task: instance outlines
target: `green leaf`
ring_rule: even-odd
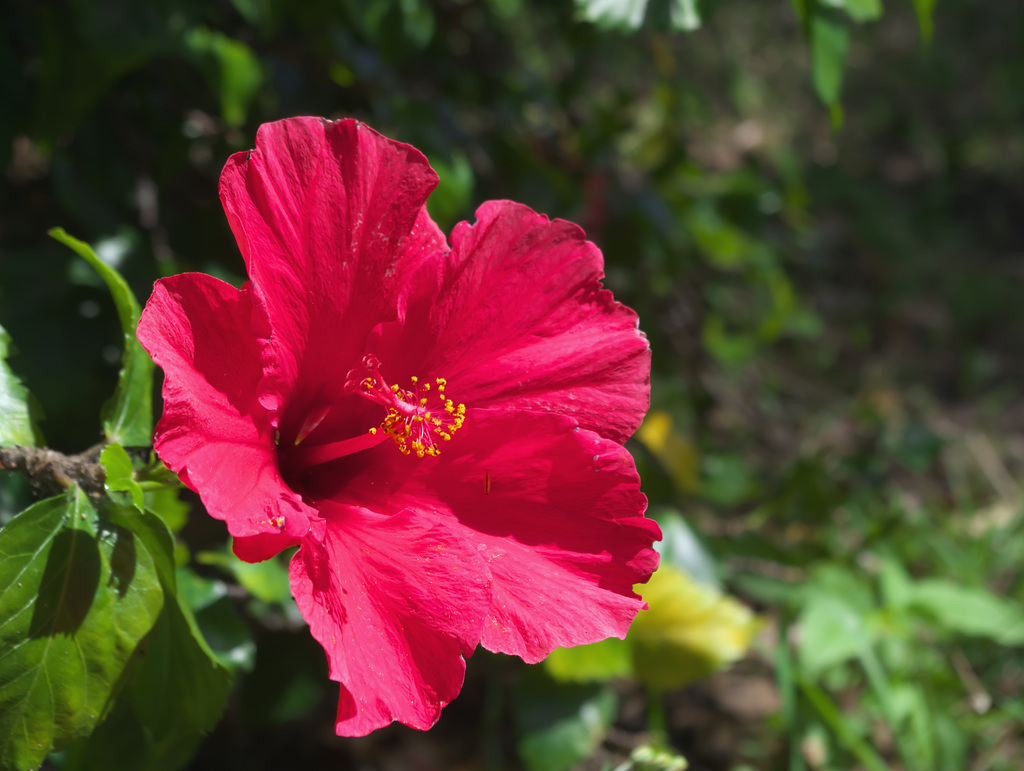
[[[813,17],[810,27],[811,42],[812,77],[815,90],[822,102],[832,110],[834,125],[838,128],[842,122],[842,114],[840,104],[840,97],[846,60],[850,42],[848,25],[837,14],[826,9],[820,9]]]
[[[926,43],[930,42],[934,32],[933,19],[933,12],[936,4],[936,0],[912,0],[918,20],[919,27],[921,32],[922,40]]]
[[[715,313],[709,313],[706,319],[702,331],[702,341],[704,346],[717,361],[726,366],[737,366],[750,360],[757,348],[757,341],[749,335],[743,334],[734,334],[726,330],[725,323],[722,317]]]
[[[258,25],[261,19],[267,12],[266,3],[263,0],[231,0],[231,3],[239,13],[249,24]]]
[[[824,4],[836,8],[843,10],[855,21],[859,23],[879,19],[883,14],[883,8],[881,0],[824,0]]]
[[[152,431],[152,389],[154,364],[137,339],[135,331],[141,314],[140,305],[122,276],[99,258],[89,245],[70,236],[61,227],[49,230],[50,236],[73,250],[89,263],[105,281],[114,301],[120,321],[125,342],[117,388],[112,398],[104,404],[102,416],[105,435],[108,441],[117,442],[124,446],[150,446]]]
[[[588,645],[582,645],[570,648],[556,648],[544,661],[544,665],[551,677],[560,682],[585,682],[604,681],[619,677],[628,677],[632,676],[631,647],[628,641],[610,638]]]
[[[190,611],[178,600],[167,602],[149,638],[147,650],[126,690],[136,717],[151,733],[158,748],[170,748],[184,736],[205,733],[214,727],[223,713],[232,684],[232,675],[219,661],[202,635]]]
[[[31,396],[20,380],[7,365],[6,360],[10,354],[10,337],[4,329],[0,326],[0,446],[11,446],[18,445],[39,446],[44,442],[34,420],[34,413]]]
[[[109,504],[112,519],[128,524],[154,557],[160,580],[166,591],[167,602],[145,644],[146,649],[114,709],[89,740],[76,743],[69,750],[65,771],[89,771],[96,768],[144,768],[148,771],[176,771],[186,766],[196,751],[203,734],[211,729],[222,716],[232,684],[232,673],[220,660],[221,656],[240,667],[251,668],[255,650],[244,623],[232,607],[235,617],[226,623],[216,600],[226,601],[222,582],[206,581],[185,570],[175,573],[173,558],[174,541],[165,523],[155,513]],[[185,596],[212,614],[207,620],[221,654],[215,653],[201,631]],[[216,584],[212,591],[206,584]]]
[[[113,442],[101,451],[100,462],[105,471],[105,477],[104,486],[108,493],[123,492],[127,493],[132,505],[141,512],[144,504],[144,494],[138,483],[134,480],[132,462],[126,451],[118,443]]]
[[[239,669],[252,670],[255,654],[255,646],[248,627],[235,608],[234,604],[228,596],[228,585],[219,579],[210,579],[198,575],[191,570],[183,568],[177,571],[180,601],[194,614],[195,624],[212,652],[222,664],[234,673]]]
[[[823,595],[815,595],[800,614],[801,640],[799,654],[801,669],[813,680],[827,668],[859,656],[872,642],[870,634],[862,616],[854,607],[834,597]]]
[[[64,495],[44,500],[25,510],[0,531],[0,599],[0,747],[0,769],[26,769],[38,767],[47,753],[91,732],[109,708],[126,665],[141,639],[153,628],[164,600],[152,558],[127,529],[111,524],[97,514],[86,495],[76,487]]]
[[[1019,604],[997,596],[988,590],[980,587],[969,587],[944,579],[927,579],[919,582],[914,588],[911,600],[911,605],[928,613],[949,631],[973,636],[984,637],[1006,646],[1024,644],[1024,609]]]
[[[856,572],[841,564],[823,563],[814,568],[810,580],[805,583],[803,592],[808,603],[815,598],[826,598],[835,599],[849,606],[861,615],[866,616],[874,611],[876,606],[872,589],[862,572]]]
[[[221,568],[233,576],[253,596],[265,602],[275,602],[281,604],[290,604],[292,596],[287,564],[275,558],[256,563],[249,563],[241,560],[228,550],[222,552],[206,551],[196,554],[196,559],[200,564],[213,565]]]
[[[177,581],[179,589],[179,596],[183,605],[193,612],[197,612],[215,603],[228,594],[228,585],[220,579],[212,579],[200,576],[190,569],[181,567],[177,572]]]
[[[226,596],[196,612],[195,619],[204,637],[220,663],[233,673],[252,670],[255,662],[256,648],[250,629],[230,598]]]
[[[890,556],[885,556],[883,560],[879,579],[882,596],[885,604],[890,608],[896,610],[902,610],[912,601],[913,593],[913,582],[900,561]]]
[[[869,745],[860,737],[855,729],[820,687],[805,677],[798,677],[797,682],[805,697],[843,745],[852,752],[867,771],[886,771],[889,767]]]
[[[69,749],[64,771],[92,771],[96,769],[145,769],[149,771],[177,771],[187,766],[199,745],[203,734],[217,723],[225,707],[231,684],[231,675],[208,652],[205,642],[199,643],[194,625],[187,611],[170,596],[147,642],[148,646],[122,695],[108,717],[88,741],[79,741]]]
[[[650,513],[662,529],[662,538],[655,546],[661,556],[662,565],[670,565],[683,571],[699,582],[717,589],[721,587],[714,558],[679,513],[670,509],[660,509]]]
[[[176,581],[174,557],[174,541],[166,525],[158,516],[148,511],[140,511],[132,507],[121,506],[111,502],[103,506],[104,513],[115,523],[131,530],[145,547],[153,559],[158,577],[165,592],[172,594],[176,593]]]
[[[685,771],[689,766],[685,758],[671,749],[650,744],[644,744],[632,750],[629,757],[629,771]]]
[[[424,0],[400,0],[399,4],[402,12],[403,24],[403,30],[406,37],[418,50],[427,46],[433,37],[436,26],[436,20],[428,2]]]
[[[693,31],[700,28],[702,22],[697,5],[697,0],[673,0],[670,9],[670,16],[672,27],[675,29],[686,32]]]
[[[643,23],[647,4],[647,0],[576,0],[576,6],[577,12],[582,19],[592,22],[604,29],[617,29],[634,30],[639,28]]]
[[[970,745],[963,721],[947,714],[934,714],[934,722],[933,731],[939,759],[938,767],[940,771],[958,771],[968,766],[967,758]]]
[[[428,209],[433,219],[442,227],[451,227],[459,218],[465,214],[470,202],[475,180],[472,168],[466,155],[459,151],[452,153],[450,164],[437,159],[432,159],[431,163],[439,177],[439,184],[428,200]]]
[[[187,524],[190,505],[179,497],[180,488],[173,486],[164,486],[154,490],[145,490],[146,509],[163,520],[169,530],[174,533],[178,532]]]
[[[687,218],[688,229],[699,251],[709,264],[716,268],[727,271],[734,270],[747,266],[750,262],[751,256],[757,246],[753,244],[744,232],[721,217],[717,208],[709,201],[701,201],[690,209]]]
[[[571,768],[590,756],[606,736],[616,711],[615,693],[608,687],[557,684],[542,676],[542,670],[535,668],[525,672],[516,690],[515,707],[520,739],[517,746],[526,771],[561,771]]]
[[[702,476],[700,491],[702,497],[713,503],[723,506],[735,506],[749,500],[757,491],[756,486],[757,482],[749,462],[739,455],[722,453],[723,454],[707,454],[703,457],[701,466]]]
[[[200,733],[173,733],[173,739],[167,740],[168,726],[160,726],[155,734],[140,723],[128,698],[118,700],[107,718],[88,739],[79,740],[68,748],[62,771],[95,771],[100,768],[118,771],[125,769],[144,769],[148,771],[178,771],[186,767],[198,748],[202,738]]]
[[[263,82],[263,73],[258,57],[245,43],[204,27],[198,27],[189,31],[185,37],[186,45],[212,89],[219,97],[222,117],[228,126],[238,127],[244,124],[249,106]]]

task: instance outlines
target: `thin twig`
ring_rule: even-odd
[[[1002,461],[989,439],[982,434],[972,433],[967,436],[966,445],[973,455],[978,466],[994,489],[1004,500],[1013,501],[1019,501],[1022,497],[1021,489]]]
[[[955,649],[951,655],[951,661],[968,694],[972,710],[977,714],[985,714],[992,706],[992,698],[974,671],[966,657],[960,649]]]
[[[98,453],[93,448],[79,455],[66,455],[51,449],[18,446],[14,447],[0,447],[0,470],[18,471],[26,474],[35,493],[41,498],[59,494],[75,485],[79,486],[89,495],[101,495],[104,491],[105,470],[97,461]]]

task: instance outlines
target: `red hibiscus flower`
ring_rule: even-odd
[[[240,558],[256,562],[298,544],[290,569],[291,588],[302,614],[328,655],[331,679],[341,682],[336,731],[361,736],[394,720],[428,729],[462,686],[466,659],[478,645],[536,662],[554,649],[624,635],[643,601],[631,590],[655,569],[658,525],[642,516],[646,503],[632,459],[622,446],[639,424],[649,403],[649,348],[633,314],[601,288],[602,256],[577,227],[503,200],[479,207],[476,224],[460,223],[448,244],[424,206],[438,178],[417,149],[386,139],[359,122],[298,118],[262,126],[254,150],[230,157],[221,179],[221,199],[251,278],[240,290],[204,274],[186,274],[158,281],[139,326],[139,338],[164,372],[164,411],[153,440],[159,456],[201,499],[211,515],[225,521]]]

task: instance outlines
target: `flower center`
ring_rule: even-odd
[[[361,367],[350,371],[345,387],[346,391],[359,394],[385,407],[388,413],[379,427],[371,428],[368,433],[374,437],[379,431],[392,438],[402,453],[419,457],[436,456],[440,453],[439,442],[447,442],[464,423],[466,408],[464,404],[457,404],[445,394],[446,380],[437,376],[433,381],[422,381],[416,376],[410,377],[411,389],[404,389],[396,385],[388,385],[379,371],[380,363],[374,355],[368,354],[363,358]]]
[[[446,395],[446,382],[444,378],[436,378],[428,382],[413,376],[409,390],[386,383],[379,370],[381,362],[369,353],[362,359],[361,366],[349,371],[344,389],[347,393],[359,395],[385,407],[387,413],[381,423],[367,432],[343,440],[307,445],[304,440],[312,435],[329,414],[331,407],[309,412],[297,433],[294,442],[282,448],[284,463],[293,470],[304,470],[373,448],[391,438],[403,454],[421,458],[440,455],[440,443],[448,442],[465,421],[466,409],[465,404],[457,404]]]

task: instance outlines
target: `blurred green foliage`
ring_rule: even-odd
[[[10,0],[0,6],[0,319],[0,438],[39,443],[71,453],[114,439],[106,457],[109,501],[76,526],[48,523],[63,539],[128,522],[164,599],[133,677],[91,742],[77,742],[49,761],[66,768],[401,767],[421,739],[395,728],[375,742],[340,746],[329,741],[334,707],[321,651],[306,636],[283,589],[283,563],[242,567],[226,558],[223,530],[143,457],[147,365],[132,358],[129,287],[144,299],[154,277],[199,269],[239,283],[244,270],[217,201],[217,175],[228,154],[251,147],[259,123],[289,115],[353,116],[424,151],[442,176],[430,210],[445,230],[488,198],[508,198],[580,223],[605,252],[608,287],[639,312],[654,352],[653,411],[632,446],[652,505],[683,514],[695,548],[674,547],[691,576],[735,594],[764,618],[764,631],[731,676],[646,699],[630,679],[567,687],[493,657],[473,657],[467,689],[429,736],[440,766],[525,767],[678,768],[668,742],[700,768],[1018,770],[1023,764],[1024,523],[1019,475],[1024,466],[1022,240],[1024,197],[1024,6],[935,0],[367,0],[159,0],[150,3]],[[23,477],[2,472],[0,524],[33,499]],[[59,225],[93,245],[101,277],[45,234]],[[761,711],[724,708],[738,682],[772,694]],[[213,735],[228,697],[233,677],[237,696]],[[72,499],[38,505],[51,514]],[[87,615],[83,629],[105,628]],[[122,434],[119,416],[138,430]]]

